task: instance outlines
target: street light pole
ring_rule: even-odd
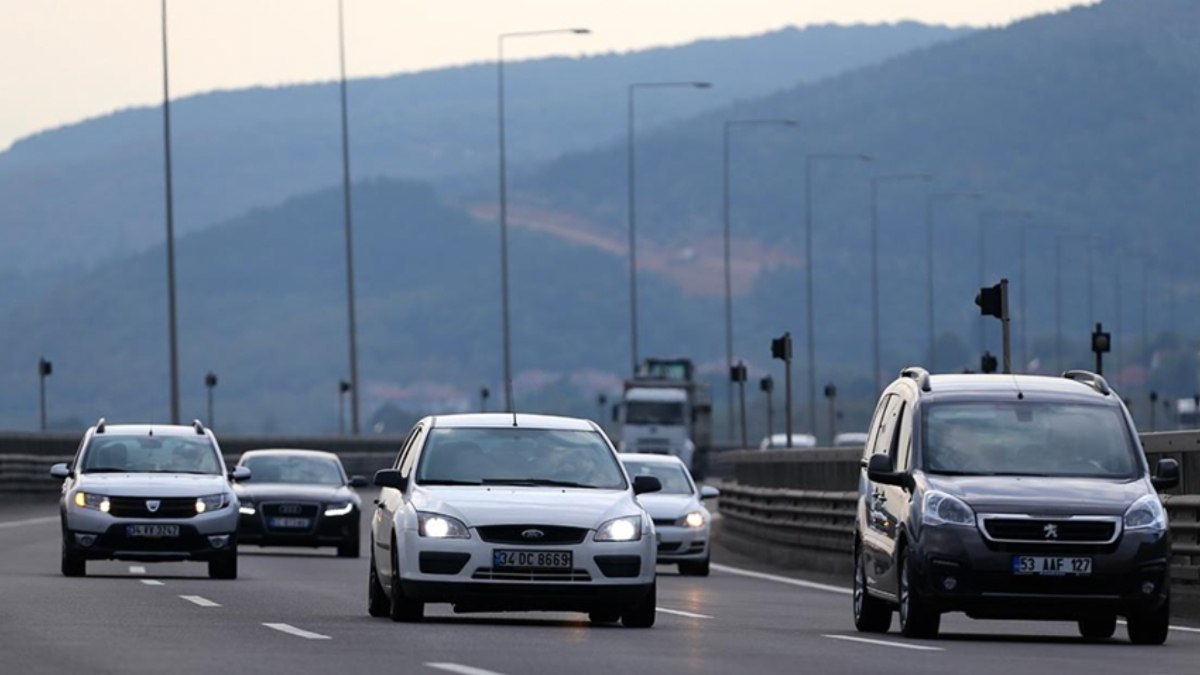
[[[871,216],[872,301],[873,365],[873,379],[876,392],[882,390],[883,386],[881,370],[879,276],[879,245],[878,191],[881,183],[891,181],[917,180],[927,182],[932,181],[932,176],[925,173],[910,173],[906,174],[892,174],[871,177]]]
[[[215,427],[214,404],[214,390],[218,383],[217,375],[210,371],[205,376],[204,381],[207,396],[207,426],[211,428]]]
[[[638,336],[636,230],[636,165],[635,142],[635,95],[638,89],[687,87],[702,89],[712,88],[710,82],[699,82],[673,81],[671,82],[645,82],[633,83],[628,86],[627,107],[627,185],[629,270],[630,280],[630,318],[631,374],[636,375],[639,361]]]
[[[40,421],[40,430],[44,433],[47,429],[46,381],[46,378],[52,374],[53,370],[52,363],[44,358],[39,358],[38,366],[39,380],[39,399]]]
[[[351,411],[351,435],[360,435],[360,384],[357,349],[355,280],[353,258],[352,211],[346,68],[343,8],[343,0],[338,1],[339,62],[340,68],[340,102],[343,190],[343,203],[347,302]]]
[[[723,245],[725,305],[725,334],[727,367],[734,367],[731,264],[731,183],[730,178],[731,132],[735,126],[753,126],[774,125],[795,127],[796,121],[788,119],[749,119],[745,120],[726,120],[723,129]],[[733,441],[733,382],[729,381],[728,385],[729,439]]]
[[[842,153],[815,153],[805,157],[805,236],[806,316],[806,351],[808,378],[808,418],[815,434],[817,401],[816,386],[815,312],[814,269],[815,259],[813,243],[813,204],[812,183],[813,165],[816,160],[858,160],[865,163],[872,161],[872,157],[864,154]]]
[[[503,365],[505,385],[505,412],[514,412],[513,401],[509,296],[507,210],[507,174],[506,151],[504,55],[504,40],[511,38],[516,38],[568,34],[590,34],[590,30],[585,28],[560,29],[516,32],[499,34],[497,38],[497,102],[499,181],[499,201],[502,320]]]
[[[170,113],[168,39],[167,0],[161,0],[161,23],[163,78],[163,112],[164,160],[167,272],[168,300],[168,322],[170,389],[170,413],[172,424],[180,424],[180,414],[176,292],[173,202],[173,190]]]
[[[935,317],[934,249],[935,206],[937,202],[958,199],[981,200],[983,195],[976,192],[933,193],[928,195],[926,203],[926,242],[927,274],[927,329],[929,342],[928,355],[931,370],[937,371]]]

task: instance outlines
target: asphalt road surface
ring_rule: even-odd
[[[864,636],[853,631],[847,588],[766,572],[719,550],[711,578],[678,577],[672,568],[660,567],[658,623],[650,630],[590,626],[582,614],[455,614],[446,606],[429,606],[424,624],[398,624],[366,615],[367,559],[337,559],[330,550],[243,549],[238,581],[209,581],[204,564],[90,562],[87,578],[67,579],[59,575],[59,524],[54,506],[0,506],[0,673],[55,673],[348,673],[352,672],[567,675],[657,673],[930,673],[1020,675],[1047,673],[1200,674],[1200,629],[1177,626],[1163,647],[1133,647],[1127,642],[1123,625],[1112,640],[1088,643],[1078,637],[1073,623],[974,622],[956,614],[943,618],[943,639],[917,642],[896,635]]]

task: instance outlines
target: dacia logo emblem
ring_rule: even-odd
[[[546,535],[543,531],[539,529],[526,529],[521,534],[522,538],[529,540],[538,540],[542,539]]]
[[[147,510],[151,513],[156,513],[159,509],[161,504],[161,500],[147,500],[145,503]]]
[[[1047,523],[1043,529],[1044,535],[1046,539],[1058,539],[1058,528],[1057,524],[1051,523]]]

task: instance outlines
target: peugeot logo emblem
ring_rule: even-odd
[[[521,534],[522,538],[529,540],[539,540],[543,538],[545,534],[542,530],[536,529],[526,529]]]
[[[1051,523],[1047,523],[1043,529],[1044,535],[1046,539],[1058,539],[1058,529],[1057,524]]]
[[[161,504],[161,500],[147,500],[145,503],[147,510],[151,513],[156,513],[159,509]]]

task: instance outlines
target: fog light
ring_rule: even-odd
[[[1142,585],[1141,589],[1144,594],[1149,595],[1153,593],[1156,588],[1156,583],[1149,581],[1145,581]]]
[[[207,536],[211,546],[218,549],[224,548],[228,546],[230,541],[230,535],[217,535],[213,536]]]
[[[943,581],[943,586],[945,590],[949,591],[953,591],[957,585],[957,581],[955,577],[945,577]]]
[[[90,534],[76,534],[75,537],[77,544],[84,547],[91,547],[96,541],[96,535]]]

